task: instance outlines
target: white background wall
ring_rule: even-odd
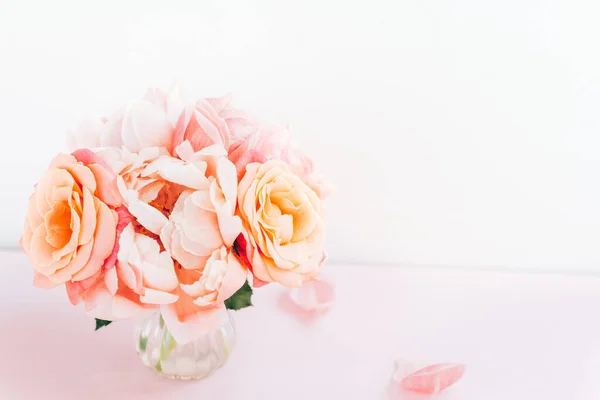
[[[101,116],[127,100],[142,96],[147,86],[168,87],[174,80],[185,84],[189,95],[213,96],[232,91],[237,104],[266,119],[293,124],[300,144],[313,155],[319,168],[339,190],[329,203],[330,255],[334,259],[399,263],[600,270],[600,54],[598,44],[600,7],[593,1],[368,0],[263,1],[207,0],[149,6],[148,2],[72,2],[60,1],[0,1],[0,176],[2,184],[0,203],[0,245],[15,246],[21,231],[27,196],[47,163],[63,144],[63,132],[85,116]]]

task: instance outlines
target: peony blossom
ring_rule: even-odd
[[[233,253],[224,246],[213,251],[202,270],[195,270],[179,269],[178,274],[180,282],[179,301],[171,305],[162,307],[162,315],[171,333],[178,343],[186,343],[205,333],[218,329],[225,317],[226,320],[224,301],[230,297],[245,283],[247,276],[247,270]]]
[[[224,246],[212,253],[205,266],[197,275],[198,279],[192,283],[188,284],[181,284],[181,288],[186,294],[194,299],[193,303],[200,307],[207,307],[221,304],[237,291],[246,282],[247,271],[236,257]],[[190,274],[190,272],[181,272],[186,273]]]
[[[239,213],[243,221],[248,245],[244,249],[245,257],[252,266],[252,271],[255,277],[264,282],[277,282],[290,287],[298,287],[305,281],[318,276],[324,255],[324,232],[323,209],[321,201],[314,191],[292,172],[285,162],[272,160],[263,164],[253,163],[248,165],[247,171],[239,185],[238,193]]]
[[[101,150],[98,153],[107,163],[111,168],[123,181],[124,185],[127,189],[136,191],[140,200],[148,203],[156,199],[166,183],[162,180],[151,176],[142,176],[145,168],[152,162],[161,156],[168,156],[169,154],[165,148],[153,147],[147,147],[136,153],[132,153],[126,149],[109,148]]]
[[[73,305],[77,305],[83,302],[85,307],[85,311],[92,317],[110,321],[128,319],[138,317],[153,312],[159,308],[155,305],[146,305],[140,302],[140,295],[118,279],[117,267],[104,271],[99,271],[96,276],[84,281],[71,283],[66,286],[69,299]]]
[[[175,123],[183,110],[183,103],[176,88],[166,93],[158,90],[150,90],[142,100],[130,102],[108,117],[97,121],[86,121],[77,127],[75,131],[70,133],[68,137],[68,144],[71,149],[82,148],[94,148],[105,147],[124,148],[132,152],[137,152],[147,147],[163,147],[170,151]]]
[[[138,153],[131,153],[124,149],[122,151],[114,150],[103,152],[104,157],[108,159],[113,168],[118,174],[117,185],[128,209],[138,224],[153,234],[158,235],[167,221],[166,215],[170,212],[181,189],[175,184],[155,173],[149,173],[148,168],[154,161],[162,157],[171,158],[166,150],[154,147],[145,149]]]
[[[129,287],[140,295],[140,302],[148,304],[169,304],[176,301],[177,297],[173,292],[179,284],[175,270],[174,263],[168,252],[160,250],[159,243],[154,239],[142,234],[135,233],[132,223],[125,228],[121,236],[117,267],[117,273],[120,279]]]
[[[147,310],[155,309],[160,305],[174,303],[178,298],[175,292],[179,284],[173,261],[167,252],[161,251],[158,242],[154,239],[134,231],[133,224],[128,224],[120,235],[119,248],[116,266],[104,270],[97,279],[75,286],[68,286],[67,291],[73,305],[83,301],[87,312],[94,317],[109,320],[123,319],[132,317]]]
[[[222,146],[214,145],[194,153],[187,141],[177,148],[183,160],[167,157],[161,157],[147,167],[147,174],[154,174],[183,188],[166,221],[160,229],[160,237],[165,248],[185,269],[201,269],[213,251],[224,245],[231,246],[241,232],[241,221],[235,213],[237,194],[237,182],[235,168],[226,157]]]

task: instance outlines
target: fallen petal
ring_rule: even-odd
[[[464,364],[449,363],[433,364],[413,371],[415,367],[405,362],[396,362],[396,370],[393,377],[394,381],[398,382],[402,389],[423,394],[437,394],[458,381],[464,374],[466,367]]]
[[[45,276],[41,274],[36,271],[34,271],[34,286],[38,288],[47,289],[51,289],[57,286],[56,284],[51,281]]]

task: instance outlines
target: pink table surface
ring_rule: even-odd
[[[116,323],[98,332],[93,332],[93,320],[69,304],[62,290],[44,291],[31,287],[31,266],[20,252],[0,252],[4,266],[0,270],[0,400],[41,399],[212,399],[227,400],[278,399],[418,399],[422,397],[399,393],[389,386],[394,360],[400,358],[438,362],[462,362],[468,365],[467,373],[458,384],[435,398],[440,400],[547,399],[575,400],[600,399],[600,316],[597,310],[600,302],[600,278],[551,274],[488,271],[442,268],[400,268],[354,265],[328,265],[328,273],[337,283],[338,301],[327,314],[317,317],[293,313],[282,288],[271,286],[256,291],[255,307],[236,313],[238,342],[227,365],[207,380],[196,382],[171,381],[157,376],[143,366],[134,350],[132,322]]]

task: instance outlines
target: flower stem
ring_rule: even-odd
[[[223,342],[224,353],[227,358],[231,352],[231,347],[224,329],[222,328],[221,327],[220,332]]]
[[[177,345],[175,340],[166,327],[166,326],[161,315],[160,318],[159,324],[163,331],[160,352],[160,357],[155,367],[156,371],[162,372],[162,367],[161,362],[165,361],[169,356],[175,349]]]

